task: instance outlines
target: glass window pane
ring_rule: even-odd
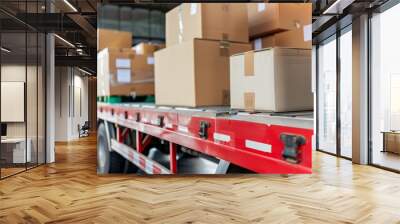
[[[340,149],[341,151],[341,155],[350,158],[352,157],[352,34],[351,30],[341,35],[340,40],[340,109],[341,131],[341,145]]]
[[[393,169],[400,170],[400,112],[399,108],[400,90],[400,64],[398,58],[398,54],[400,51],[400,45],[397,43],[400,38],[400,27],[397,25],[400,20],[400,4],[399,4],[380,14],[375,15],[372,19],[372,57],[371,98],[372,144],[372,163]]]
[[[45,35],[39,32],[38,51],[38,75],[37,79],[38,83],[38,144],[38,164],[42,164],[45,163],[45,106],[45,62],[46,58],[45,45]]]
[[[318,51],[318,149],[332,153],[336,153],[336,41],[335,39],[327,43],[319,46]]]
[[[14,27],[6,21],[13,23],[13,19],[4,14],[0,13],[1,25],[1,87],[1,107],[0,105],[1,115],[2,134],[0,148],[1,152],[0,165],[2,178],[25,170],[27,161],[30,162],[30,144],[26,140],[25,98],[26,90],[26,76],[27,72],[26,59],[26,34],[25,30],[15,30],[19,27]]]
[[[1,56],[0,60],[1,70],[1,112],[2,136],[0,148],[0,164],[1,178],[8,176],[35,166],[39,163],[44,163],[45,159],[45,145],[44,141],[45,137],[45,110],[44,106],[45,94],[45,78],[44,74],[45,56],[45,35],[10,15],[14,15],[23,20],[29,15],[25,13],[30,13],[33,18],[39,18],[33,13],[44,13],[44,0],[38,1],[0,1],[0,7],[7,10],[11,14],[0,13],[0,34]]]
[[[38,156],[37,151],[38,150],[37,143],[37,126],[38,128],[37,119],[37,106],[38,90],[37,86],[38,82],[38,65],[37,67],[38,59],[38,48],[37,50],[38,42],[38,37],[36,32],[28,32],[27,35],[28,40],[27,42],[28,44],[27,49],[28,47],[27,77],[26,83],[27,89],[27,97],[26,101],[27,105],[27,140],[31,151],[30,156],[30,160],[27,164],[28,168],[33,167],[37,165],[37,160]]]

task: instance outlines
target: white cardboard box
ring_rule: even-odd
[[[248,111],[267,111],[276,112],[313,110],[313,96],[311,86],[311,49],[281,48],[267,48],[260,50],[247,52],[230,56],[230,83],[231,107],[235,109],[240,109]]]

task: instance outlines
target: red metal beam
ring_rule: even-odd
[[[175,144],[171,142],[169,143],[170,159],[170,169],[171,173],[176,174],[177,172],[177,168],[176,151],[176,144]]]
[[[139,153],[143,153],[144,149],[144,147],[142,143],[143,134],[140,131],[136,130],[135,129],[136,133],[136,149]]]
[[[99,105],[99,119],[103,119],[138,131],[137,139],[138,148],[138,152],[143,152],[143,144],[138,144],[142,141],[141,132],[156,137],[175,144],[181,145],[208,155],[222,159],[247,169],[260,173],[284,174],[307,173],[311,173],[312,140],[313,130],[311,129],[284,126],[282,125],[272,125],[247,121],[228,119],[221,117],[211,117],[191,116],[187,114],[179,114],[176,112],[160,112],[156,110],[109,105]],[[300,146],[299,150],[300,154],[300,159],[297,164],[289,163],[283,159],[282,154],[284,149],[284,145],[280,137],[282,133],[303,136],[306,140],[304,145]],[[210,124],[207,130],[207,137],[202,139],[199,135],[199,127],[201,122],[207,122]],[[161,127],[151,124],[151,120],[156,118],[163,115],[165,126]],[[135,119],[138,112],[140,115],[140,120]],[[125,113],[128,113],[128,119],[123,118]]]

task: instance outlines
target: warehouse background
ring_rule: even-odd
[[[137,4],[117,3],[109,4],[103,3],[105,4],[99,4],[98,9],[98,29],[107,29],[123,31],[134,33],[133,38],[133,46],[141,42],[165,43],[165,13],[177,5],[178,4]]]

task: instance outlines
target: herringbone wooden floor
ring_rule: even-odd
[[[373,167],[353,165],[348,161],[320,153],[314,155],[314,175],[294,175],[286,177],[275,175],[249,175],[192,177],[146,177],[120,176],[100,177],[96,175],[96,150],[95,138],[91,137],[78,142],[57,145],[57,162],[51,165],[43,166],[19,175],[0,181],[0,223],[173,223],[375,223],[400,223],[400,175],[384,171]]]

